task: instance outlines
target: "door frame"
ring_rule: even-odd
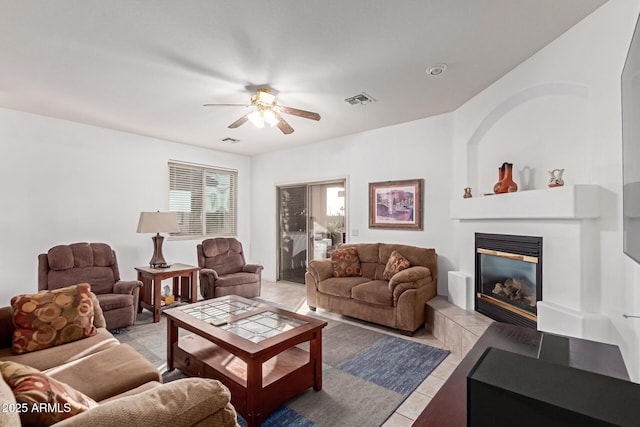
[[[279,190],[288,187],[306,186],[307,190],[306,194],[307,200],[307,206],[309,206],[309,194],[308,187],[311,185],[317,185],[328,184],[343,181],[345,189],[345,235],[347,240],[349,236],[349,192],[349,175],[330,178],[324,178],[315,180],[303,181],[293,181],[275,184],[275,200],[276,204],[275,229],[275,238],[274,242],[276,258],[276,264],[275,269],[276,277],[276,281],[281,281],[280,263],[281,259],[280,246],[280,209]],[[309,229],[309,212],[307,212],[307,235],[308,237]],[[307,258],[306,262],[308,265],[309,259],[309,249],[307,246]],[[307,237],[306,241],[308,246],[309,239]]]

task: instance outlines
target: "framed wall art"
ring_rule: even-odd
[[[418,230],[423,230],[423,189],[424,179],[409,180],[369,183],[369,228],[376,228]]]

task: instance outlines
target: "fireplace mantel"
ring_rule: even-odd
[[[545,285],[542,298],[537,305],[537,329],[548,332],[605,342],[610,339],[608,332],[611,326],[609,318],[600,312],[601,279],[600,226],[598,219],[605,213],[603,202],[606,195],[605,189],[598,185],[579,184],[560,187],[525,191],[464,199],[461,197],[450,202],[450,218],[458,221],[461,240],[470,245],[475,232],[537,236],[544,237],[544,275]],[[475,253],[470,249],[461,256],[460,271],[475,279],[474,266]]]
[[[522,191],[486,196],[476,196],[465,199],[461,198],[450,201],[450,218],[461,220],[514,219],[563,219],[570,220],[593,219],[600,217],[601,213],[601,187],[597,185],[579,184],[545,189]]]

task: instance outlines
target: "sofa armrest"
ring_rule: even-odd
[[[243,272],[247,272],[256,274],[261,272],[263,270],[263,266],[262,265],[254,264],[247,264],[243,266]]]
[[[121,294],[134,294],[136,289],[142,287],[142,282],[135,280],[137,281],[117,281],[114,285],[114,293]]]
[[[199,272],[201,277],[206,277],[208,280],[212,282],[212,283],[216,281],[219,277],[218,272],[213,269],[206,268],[199,270]]]
[[[237,426],[236,417],[236,411],[230,403],[230,392],[220,381],[196,377],[177,380],[134,395],[110,400],[94,408],[55,424],[56,427],[82,426],[91,426],[104,427],[116,425],[139,426],[163,425],[178,426],[205,425],[228,426],[233,427]]]
[[[318,283],[323,280],[333,277],[333,268],[330,260],[313,260],[308,264],[307,270],[314,278],[317,284]]]
[[[430,269],[422,266],[413,266],[399,272],[394,275],[389,282],[389,290],[393,293],[394,303],[398,298],[401,293],[408,289],[414,289],[425,285],[430,282],[432,278]]]

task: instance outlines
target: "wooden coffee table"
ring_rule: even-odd
[[[164,312],[168,318],[167,358],[168,370],[179,369],[187,375],[218,379],[231,390],[231,401],[237,411],[246,419],[249,426],[256,426],[280,405],[311,387],[317,391],[322,389],[322,329],[327,325],[325,321],[302,315],[237,296],[227,296],[169,309]],[[296,346],[309,341],[309,352]],[[179,329],[184,329],[192,334],[179,334]]]

